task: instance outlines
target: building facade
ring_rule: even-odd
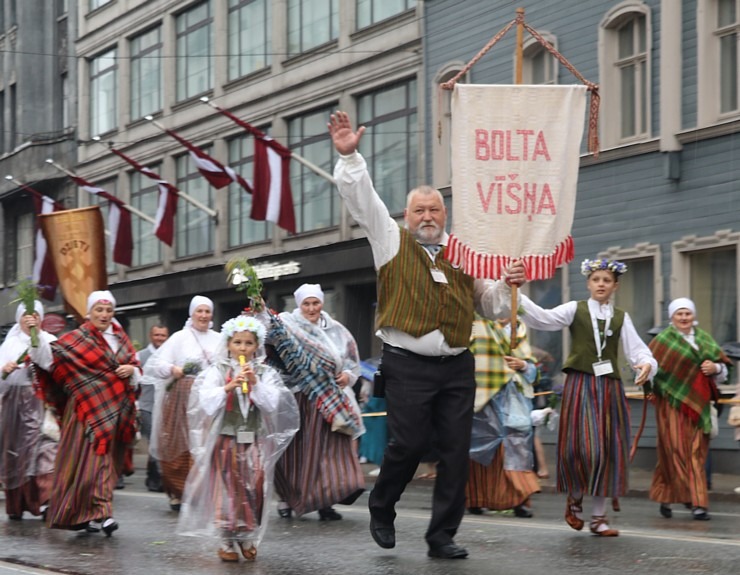
[[[278,310],[293,309],[292,292],[303,282],[321,283],[326,293],[326,309],[356,333],[363,357],[377,354],[378,345],[372,336],[375,296],[375,274],[368,244],[340,201],[334,184],[292,159],[290,175],[298,232],[290,234],[272,224],[250,220],[251,197],[238,184],[215,190],[198,172],[186,149],[157,126],[173,130],[251,181],[255,142],[244,130],[200,100],[205,97],[263,131],[331,175],[336,158],[326,127],[331,111],[345,109],[370,129],[361,146],[392,213],[401,217],[407,192],[422,177],[419,78],[422,69],[421,8],[415,1],[263,0],[86,0],[80,3],[75,51],[79,81],[76,173],[154,218],[156,208],[157,186],[105,148],[110,145],[158,173],[182,192],[214,211],[209,213],[180,198],[171,248],[154,237],[151,223],[133,216],[134,262],[128,267],[108,262],[109,284],[118,301],[121,318],[133,338],[144,344],[148,327],[158,321],[178,330],[187,317],[188,302],[195,293],[209,296],[216,302],[216,325],[241,311],[245,304],[243,296],[227,285],[223,264],[233,257],[246,257],[260,268],[269,305]],[[75,206],[91,205],[97,198],[76,190]]]
[[[525,287],[545,307],[588,296],[578,265],[585,258],[605,255],[626,261],[630,271],[621,278],[615,303],[629,312],[647,342],[651,331],[668,324],[667,305],[673,297],[688,296],[696,302],[698,322],[722,344],[739,340],[738,326],[740,230],[740,113],[738,57],[740,50],[740,2],[736,0],[638,0],[585,2],[566,0],[555,3],[535,0],[526,3],[525,21],[543,35],[587,79],[599,85],[602,100],[599,120],[601,151],[596,159],[583,148],[574,222],[575,260],[552,279]],[[429,0],[425,2],[425,68],[428,114],[425,119],[428,179],[439,188],[449,191],[449,97],[437,87],[462,69],[515,15],[516,4],[473,1]],[[516,35],[513,29],[469,70],[463,81],[478,84],[514,84]],[[522,70],[524,83],[574,84],[579,81],[525,31]],[[557,364],[568,348],[567,334],[532,333],[533,342],[553,354]],[[727,427],[712,444],[719,450],[737,450]],[[653,446],[654,432],[649,429],[643,441]]]

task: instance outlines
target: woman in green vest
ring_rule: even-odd
[[[581,264],[581,273],[587,277],[587,288],[591,297],[585,301],[571,301],[549,310],[541,308],[525,296],[521,295],[522,319],[530,328],[555,331],[568,327],[571,335],[571,350],[563,368],[566,378],[563,390],[557,450],[557,489],[568,494],[565,518],[570,527],[580,531],[584,526],[582,501],[585,493],[593,497],[593,509],[589,526],[592,534],[603,537],[618,536],[618,531],[609,526],[606,516],[607,498],[617,498],[627,492],[627,471],[630,436],[629,412],[622,381],[617,365],[618,348],[621,343],[625,356],[636,373],[635,384],[642,385],[657,372],[657,364],[647,346],[638,335],[628,314],[612,305],[611,299],[618,287],[619,276],[627,271],[625,263],[604,259],[586,260]]]
[[[292,394],[283,384],[280,374],[257,358],[267,330],[255,317],[243,315],[223,323],[216,361],[198,376],[191,390],[188,412],[191,452],[194,462],[185,485],[183,510],[180,516],[177,532],[184,535],[217,536],[222,540],[217,554],[223,562],[239,562],[238,548],[247,561],[254,561],[266,527],[273,475],[276,462],[298,429],[298,409]]]

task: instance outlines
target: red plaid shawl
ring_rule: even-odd
[[[717,363],[724,363],[730,368],[731,362],[711,336],[705,331],[695,327],[695,339],[698,349],[694,349],[672,324],[660,333],[648,344],[660,368],[653,381],[654,392],[658,395],[665,397],[673,408],[678,409],[706,433],[711,429],[710,410],[710,402],[718,400],[719,393],[713,379],[704,375],[699,368],[704,359]]]
[[[96,454],[107,453],[111,440],[116,439],[126,444],[132,443],[135,437],[135,393],[128,383],[114,374],[118,366],[127,364],[139,366],[135,350],[121,326],[113,325],[114,334],[120,339],[121,345],[117,353],[113,352],[100,331],[88,321],[75,330],[64,335],[51,344],[54,357],[54,362],[50,372],[37,370],[40,387],[49,402],[54,405],[59,415],[63,414],[68,397],[74,398],[77,419],[86,425],[86,434],[95,447]]]

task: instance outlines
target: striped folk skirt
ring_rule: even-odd
[[[158,439],[162,484],[165,491],[170,498],[181,499],[183,494],[185,482],[192,465],[192,460],[189,449],[188,426],[187,410],[191,388],[195,378],[189,375],[173,382],[170,390],[166,392],[162,409],[162,419]]]
[[[264,504],[264,488],[265,474],[260,454],[259,444],[239,444],[232,436],[220,435],[215,444],[210,468],[211,477],[209,483],[212,487],[216,525],[223,532],[233,534],[246,534],[257,529],[261,523]]]
[[[673,407],[663,397],[655,396],[655,408],[657,423],[657,463],[654,471],[649,498],[660,503],[690,503],[694,507],[708,508],[709,502],[705,465],[709,448],[709,435],[705,433],[683,413]]]
[[[624,495],[628,488],[628,458],[630,442],[630,416],[622,382],[608,377],[598,377],[580,372],[568,372],[563,390],[557,452],[557,490],[578,496],[584,494],[595,496],[616,497]]]
[[[526,503],[531,494],[539,492],[541,487],[534,471],[510,471],[504,470],[504,445],[502,442],[489,466],[485,466],[470,459],[469,478],[466,487],[466,507],[479,507],[491,510],[507,510]]]
[[[350,436],[342,433],[332,432],[330,424],[325,421],[317,409],[314,401],[309,401],[305,394],[297,392],[296,397],[300,414],[300,428],[276,465],[275,476],[275,487],[280,499],[288,503],[291,509],[299,516],[309,512],[330,507],[336,503],[352,503],[364,490],[364,476],[355,449],[354,442]]]
[[[8,515],[20,516],[26,511],[34,515],[41,515],[40,507],[48,502],[51,490],[57,446],[57,442],[41,434],[44,415],[43,402],[35,396],[33,388],[29,385],[10,385],[2,396],[0,424],[0,483],[5,487],[5,507]]]
[[[127,447],[113,439],[109,445],[108,452],[102,455],[96,454],[94,445],[85,434],[85,425],[78,421],[75,411],[74,400],[70,399],[64,413],[56,461],[56,471],[47,516],[47,522],[51,528],[73,529],[88,521],[105,519],[113,515],[113,492],[123,466],[124,452]]]

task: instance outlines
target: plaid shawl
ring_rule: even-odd
[[[363,426],[360,415],[355,412],[348,397],[336,383],[334,376],[345,369],[340,362],[345,358],[337,357],[321,332],[321,328],[311,326],[309,321],[300,321],[293,314],[285,313],[278,317],[270,313],[271,322],[268,332],[267,343],[274,348],[278,361],[268,354],[268,361],[274,366],[287,372],[290,379],[288,386],[297,388],[311,400],[315,400],[317,409],[327,423],[332,424],[332,429],[354,436],[362,432]],[[346,331],[349,349],[337,351],[348,356],[353,364],[358,364],[356,345],[348,331],[336,321],[332,327]],[[351,352],[354,348],[354,358]]]
[[[731,362],[711,336],[705,331],[695,327],[695,339],[698,349],[694,349],[672,324],[660,333],[650,342],[649,346],[660,368],[653,382],[654,393],[666,398],[673,408],[678,409],[706,433],[711,430],[710,403],[719,399],[719,393],[713,379],[704,375],[699,368],[703,361],[708,360],[718,363],[724,363],[730,368]]]
[[[50,373],[37,368],[39,385],[47,401],[55,407],[59,416],[63,414],[69,397],[73,398],[78,421],[85,425],[87,438],[94,444],[95,452],[101,455],[107,453],[112,440],[116,439],[126,444],[132,443],[135,438],[135,393],[128,382],[117,377],[114,372],[121,365],[140,365],[131,342],[121,327],[113,323],[113,330],[121,344],[117,353],[113,352],[100,331],[87,321],[76,330],[65,334],[51,344],[54,360]]]
[[[473,324],[470,347],[475,359],[476,396],[475,401],[475,412],[480,411],[512,378],[516,383],[518,390],[528,396],[532,395],[532,385],[536,385],[539,378],[539,369],[534,383],[530,385],[526,380],[523,373],[509,368],[504,360],[503,355],[509,355],[536,364],[536,360],[533,355],[527,339],[527,331],[524,323],[519,322],[517,328],[517,345],[513,352],[510,348],[509,336],[503,326],[497,322],[484,319],[476,319]]]

